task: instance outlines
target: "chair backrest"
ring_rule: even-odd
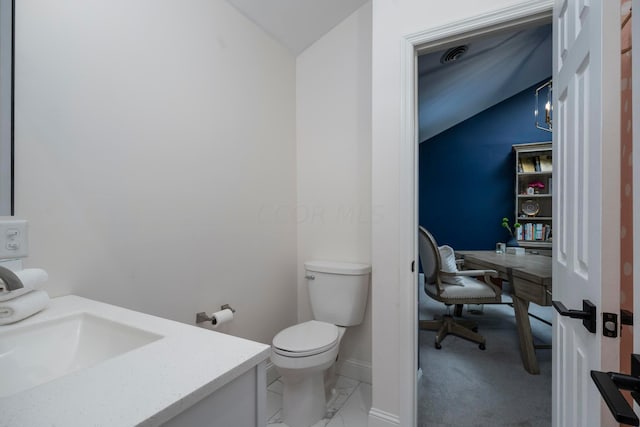
[[[425,283],[436,283],[441,267],[441,260],[437,244],[433,236],[423,227],[419,225],[419,253],[421,264],[425,277]]]

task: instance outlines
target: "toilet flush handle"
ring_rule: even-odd
[[[310,274],[306,274],[308,275],[305,275],[305,279],[311,280],[315,280],[315,276]]]

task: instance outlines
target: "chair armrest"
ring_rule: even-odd
[[[498,274],[496,270],[463,270],[454,273],[442,271],[439,272],[440,276],[445,277],[472,277],[483,276],[484,283],[491,287],[494,292],[499,296],[502,292],[501,288],[494,284],[491,280],[492,277],[498,277]]]
[[[498,275],[497,271],[493,270],[464,270],[454,273],[444,273],[456,276],[483,276],[488,275],[491,277],[497,277]],[[443,273],[445,272],[440,272]]]

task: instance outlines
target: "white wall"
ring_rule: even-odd
[[[53,296],[74,293],[192,324],[197,311],[212,311],[227,302],[237,309],[236,318],[226,332],[268,343],[275,333],[296,321],[296,224],[272,218],[270,208],[274,203],[295,204],[295,58],[222,0],[190,0],[188,4],[175,0],[56,0],[22,0],[17,2],[16,103],[16,214],[30,221],[31,256],[27,264],[46,268],[51,275],[48,289]]]
[[[405,308],[410,306],[411,281],[409,277],[410,257],[405,257],[408,248],[399,247],[399,242],[411,233],[412,224],[406,224],[407,212],[399,209],[402,193],[409,191],[400,180],[404,168],[412,169],[409,160],[401,157],[401,137],[404,127],[400,117],[407,94],[403,93],[401,59],[402,40],[409,35],[443,26],[447,24],[520,3],[534,3],[538,1],[494,0],[479,1],[461,0],[454,2],[427,2],[420,0],[373,0],[372,83],[372,204],[377,208],[372,234],[372,262],[375,268],[372,280],[373,296],[373,395],[369,423],[371,427],[398,425],[411,425],[411,397],[406,372],[405,356],[414,329],[408,330],[402,319],[406,318]]]
[[[298,56],[296,62],[297,164],[298,200],[297,207],[298,239],[298,317],[301,322],[312,318],[307,286],[304,276],[304,261],[315,259],[370,263],[371,203],[371,3],[367,3]],[[358,366],[370,376],[371,350],[371,312],[369,303],[363,324],[349,329],[345,335],[340,360],[349,362],[340,368],[352,375],[359,375],[351,370]]]

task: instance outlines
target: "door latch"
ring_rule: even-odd
[[[583,300],[583,310],[571,310],[566,308],[562,302],[558,301],[552,301],[552,305],[560,315],[583,320],[583,325],[590,333],[596,333],[597,328],[596,325],[596,306],[588,300]]]
[[[603,321],[603,336],[614,338],[618,337],[618,318],[617,314],[613,313],[604,312],[602,313]]]
[[[602,312],[603,320],[603,336],[614,338],[618,337],[618,315],[614,313]],[[628,310],[621,309],[620,314],[620,325],[633,325],[633,313]]]

